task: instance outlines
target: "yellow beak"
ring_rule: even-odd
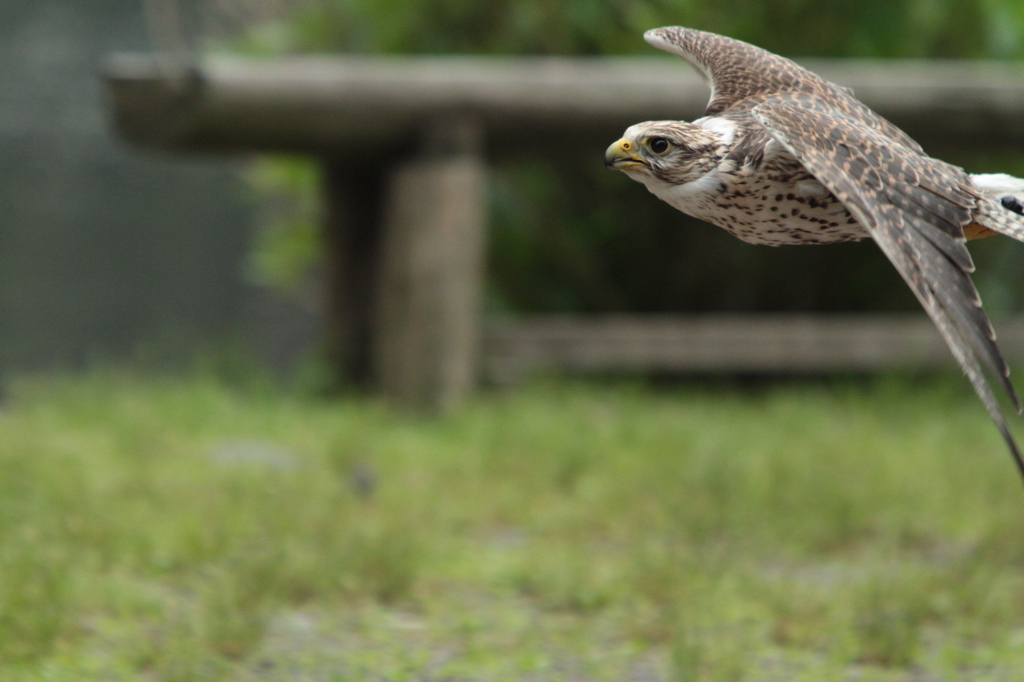
[[[625,138],[622,138],[609,146],[606,151],[605,156],[605,164],[606,168],[618,170],[625,170],[640,165],[644,165],[644,162],[635,154],[636,144]]]

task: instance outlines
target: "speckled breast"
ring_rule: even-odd
[[[740,201],[724,197],[716,203],[715,210],[699,217],[725,229],[746,242],[765,245],[801,244],[821,244],[859,240],[869,235],[834,196],[820,200],[798,196],[792,193],[775,193],[766,199],[760,198],[756,201]]]
[[[676,205],[680,210],[725,229],[743,241],[763,245],[804,244],[821,244],[860,240],[870,235],[834,196],[826,191],[809,193],[800,191],[801,183],[773,181],[767,179],[758,184],[738,183],[714,193],[692,198],[686,206]]]

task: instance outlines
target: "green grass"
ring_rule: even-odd
[[[546,384],[485,396],[458,414],[439,421],[401,417],[368,400],[325,401],[255,389],[240,392],[207,378],[147,379],[109,372],[76,378],[38,378],[18,381],[0,415],[0,680],[707,680],[1010,680],[1024,667],[1024,490],[994,430],[965,387],[949,382],[770,386],[748,391],[701,386],[654,390],[637,384]]]

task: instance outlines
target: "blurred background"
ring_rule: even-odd
[[[728,34],[791,57],[859,57],[1019,59],[1024,53],[1024,7],[1012,0],[760,1],[586,0],[570,3],[530,0],[499,2],[400,0],[190,0],[179,2],[181,29],[152,33],[139,0],[3,0],[0,47],[0,162],[5,180],[0,186],[0,356],[7,370],[80,367],[98,359],[141,358],[174,363],[201,349],[230,348],[291,368],[316,347],[321,253],[318,167],[305,159],[174,155],[132,148],[114,137],[100,75],[104,58],[114,51],[151,51],[159,42],[179,40],[189,52],[223,51],[261,55],[315,52],[593,55],[653,52],[639,37],[648,27],[677,23]],[[601,168],[601,149],[579,149],[556,160],[526,156],[503,161],[492,173],[486,309],[502,313],[567,312],[832,311],[915,310],[915,300],[872,244],[773,249],[749,246],[651,199],[641,187]],[[1024,303],[1021,245],[992,240],[976,244],[977,280],[993,317],[1020,311]],[[1019,150],[976,153],[950,139],[934,152],[973,171],[1024,172]]]
[[[1012,0],[0,0],[0,377],[9,380],[0,411],[0,680],[45,680],[503,680],[700,682],[754,680],[1013,680],[1024,670],[1024,521],[1020,483],[997,432],[962,377],[880,375],[761,382],[544,379],[510,390],[480,392],[462,408],[432,420],[386,408],[380,397],[342,390],[324,398],[325,306],[330,294],[322,166],[310,158],[185,153],[131,146],[113,133],[113,104],[102,78],[109,54],[159,50],[187,60],[210,53],[269,56],[310,53],[548,55],[654,55],[640,34],[653,26],[681,24],[728,34],[794,58],[994,59],[1011,75],[1024,57],[1024,2]],[[505,155],[489,169],[485,310],[491,321],[556,313],[844,312],[921,311],[873,243],[778,249],[746,245],[719,229],[690,220],[601,162],[610,140],[554,155]],[[1024,245],[997,237],[971,244],[986,310],[1024,338]],[[922,138],[925,150],[976,172],[1024,173],[1022,149]],[[265,378],[270,367],[301,390]]]

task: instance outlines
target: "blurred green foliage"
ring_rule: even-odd
[[[499,164],[493,172],[489,300],[491,309],[511,312],[655,310],[847,310],[915,308],[916,302],[872,244],[770,249],[743,244],[720,230],[689,218],[650,197],[642,187],[601,167],[601,149],[585,149],[576,156],[557,160],[531,154]],[[549,54],[654,54],[640,36],[645,29],[666,24],[688,25],[743,39],[787,56],[1016,59],[1024,57],[1024,3],[1016,0],[584,0],[569,3],[551,0],[321,0],[301,4],[282,21],[251,27],[233,49],[258,54],[315,52]],[[270,210],[255,251],[253,272],[258,280],[282,288],[293,287],[317,256],[317,206],[308,200],[316,179],[311,163],[270,160],[256,166],[254,186],[277,199],[296,197],[291,215]],[[1016,265],[1024,251],[999,238],[973,248],[984,275],[980,284],[994,312],[1024,309],[1024,278]],[[958,158],[946,158],[974,171],[1024,173],[1024,164],[1012,150],[1000,158],[974,159],[966,151]]]
[[[574,2],[543,0],[316,0],[301,4],[285,21],[256,27],[242,40],[241,48],[252,50],[306,52],[559,54],[606,54],[649,53],[650,48],[639,38],[644,30],[660,25],[681,24],[721,33],[792,56],[869,57],[1020,57],[1024,48],[1024,6],[1017,0],[578,0]]]
[[[256,237],[247,273],[249,281],[286,293],[295,293],[302,285],[310,265],[317,260],[321,251],[320,230],[321,201],[320,197],[318,167],[308,159],[277,157],[256,162],[245,177],[252,201],[259,206],[258,218],[261,228]]]

